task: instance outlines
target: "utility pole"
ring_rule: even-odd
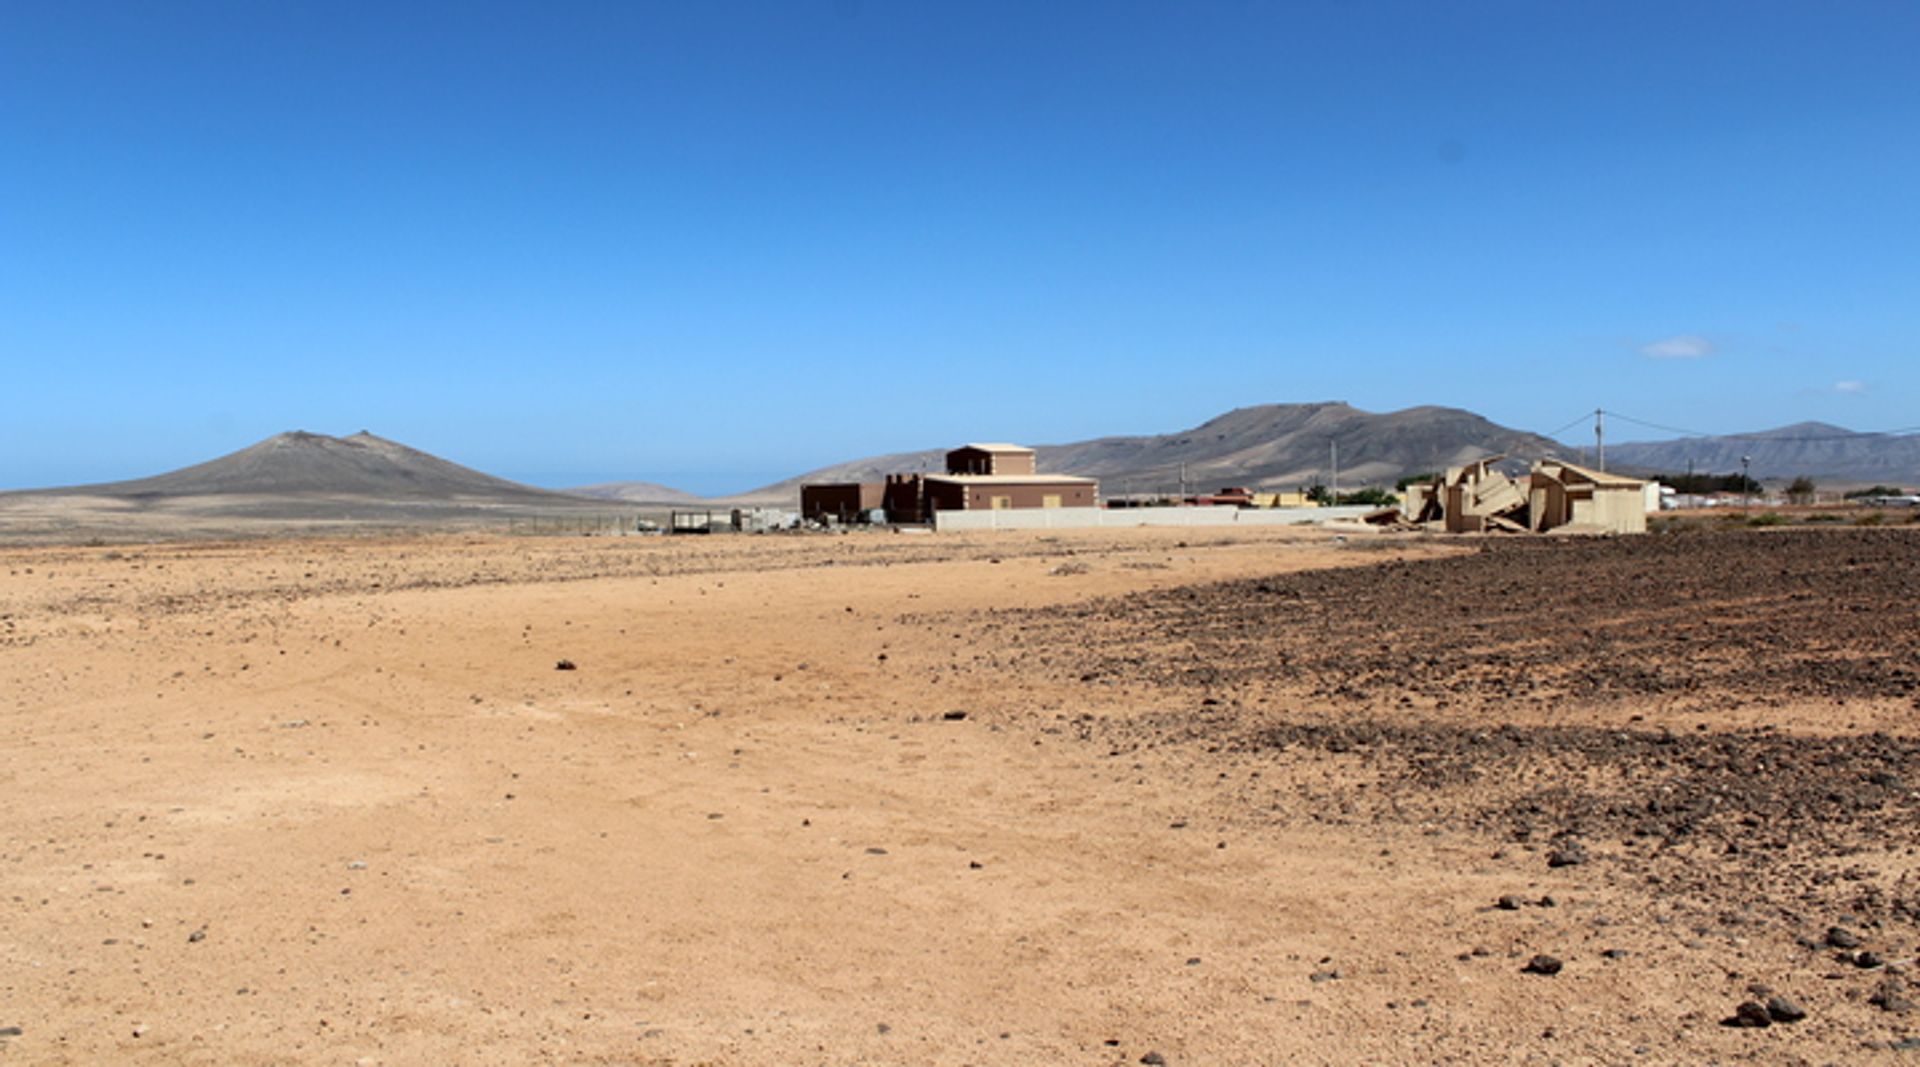
[[[1339,502],[1338,481],[1339,470],[1337,440],[1330,438],[1331,493],[1329,502],[1331,506],[1337,506]]]
[[[1187,480],[1187,463],[1181,462],[1179,468],[1179,494],[1183,501],[1186,499],[1188,483]]]
[[[1751,510],[1751,489],[1752,483],[1748,473],[1751,459],[1750,455],[1743,455],[1741,459],[1742,467],[1743,510]]]
[[[1595,409],[1595,426],[1597,469],[1604,474],[1606,467],[1604,445],[1604,426],[1603,419],[1604,413],[1600,408]]]

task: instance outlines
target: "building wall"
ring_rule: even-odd
[[[1227,507],[1051,508],[963,511],[953,509],[933,514],[934,528],[943,532],[1034,529],[1172,527],[1244,525],[1278,526],[1320,524],[1338,520],[1357,520],[1375,509],[1368,506],[1342,506],[1277,509],[1249,509]]]
[[[926,502],[931,511],[1050,508],[1095,506],[1097,485],[1080,482],[1067,483],[1051,482],[1040,479],[1026,483],[971,484],[966,482],[929,478],[926,482]]]
[[[1451,533],[1484,533],[1485,524],[1481,517],[1467,513],[1468,487],[1461,484],[1450,484],[1444,487],[1444,514],[1446,530]]]
[[[1646,533],[1645,495],[1638,485],[1629,487],[1596,487],[1590,506],[1590,517],[1580,517],[1577,508],[1575,521],[1591,522],[1615,533]]]

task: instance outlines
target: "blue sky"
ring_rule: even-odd
[[[206,459],[283,430],[372,431],[504,476],[554,486],[631,477],[712,492],[738,490],[858,455],[990,438],[1040,443],[1180,429],[1244,404],[1342,399],[1376,412],[1427,403],[1465,407],[1514,427],[1548,432],[1597,407],[1680,428],[1732,433],[1813,418],[1875,431],[1920,425],[1920,7],[1910,3],[878,3],[126,3],[2,1],[0,35],[0,488],[134,477]],[[1614,422],[1617,438],[1669,436]]]

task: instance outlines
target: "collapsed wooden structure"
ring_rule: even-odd
[[[1528,532],[1642,533],[1646,531],[1646,483],[1642,480],[1593,470],[1559,460],[1538,460],[1525,475],[1511,476],[1498,468],[1504,456],[1492,456],[1461,467],[1451,468],[1427,484],[1408,485],[1402,512],[1407,522],[1440,527],[1451,533]]]

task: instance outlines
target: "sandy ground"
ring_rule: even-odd
[[[1334,815],[1379,771],[1338,752],[1278,756],[1207,740],[1130,743],[1116,724],[1200,711],[1198,694],[1152,675],[1091,686],[1068,643],[1039,648],[1013,618],[1129,594],[1177,596],[1200,583],[1336,567],[1378,576],[1390,561],[1443,564],[1463,548],[1446,540],[1288,531],[1215,533],[1171,530],[976,536],[325,540],[0,550],[0,788],[9,799],[0,840],[0,1028],[0,1060],[25,1063],[1144,1063],[1903,1061],[1904,1018],[1863,1004],[1871,982],[1767,929],[1677,929],[1655,889],[1607,876],[1617,865],[1546,866],[1539,847],[1445,820],[1304,818],[1319,795]],[[1757,980],[1792,992],[1812,1018],[1760,1031],[1718,1025]],[[1339,708],[1311,691],[1265,687],[1260,696],[1315,715]],[[1566,960],[1552,978],[1522,972],[1533,954]]]
[[[136,545],[155,542],[204,542],[241,538],[331,537],[360,539],[401,536],[414,537],[452,530],[490,535],[561,534],[631,530],[638,517],[665,524],[673,507],[587,499],[526,502],[484,497],[463,497],[407,502],[354,493],[241,493],[112,495],[75,489],[47,491],[0,491],[0,545]]]

